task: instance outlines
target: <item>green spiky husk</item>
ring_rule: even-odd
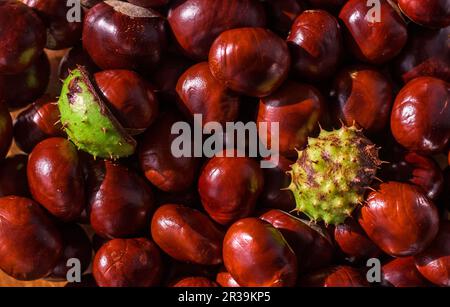
[[[61,122],[70,140],[80,149],[89,153],[95,157],[108,158],[117,158],[129,156],[135,152],[136,142],[117,121],[97,93],[86,71],[81,67],[71,71],[64,82],[58,104],[61,115]]]
[[[309,138],[307,147],[303,150],[298,152],[298,160],[291,167],[290,173],[292,181],[288,189],[293,192],[296,202],[296,209],[305,214],[313,221],[323,221],[327,224],[337,225],[343,222],[363,200],[364,194],[376,175],[377,168],[382,164],[378,157],[378,150],[374,144],[363,135],[361,131],[353,127],[342,127],[341,129],[330,132],[322,130],[318,138]]]

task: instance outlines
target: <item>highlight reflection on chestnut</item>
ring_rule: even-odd
[[[442,28],[446,27],[450,25],[450,6],[447,0],[429,0],[425,1],[421,0],[398,0],[398,5],[401,11],[410,19],[414,22],[421,25],[428,27],[435,28]]]

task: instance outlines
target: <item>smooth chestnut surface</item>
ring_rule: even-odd
[[[102,94],[106,98],[106,102],[112,112],[122,125],[132,134],[138,134],[143,132],[152,124],[156,117],[158,112],[158,102],[155,94],[150,84],[133,71],[125,70],[106,70],[96,73],[94,76],[95,81]]]
[[[47,214],[39,205],[30,199],[14,196],[0,197],[0,269],[4,272],[18,280],[33,280],[41,278],[49,274],[58,261],[62,254],[63,246],[60,233]]]
[[[76,45],[72,48],[68,50],[59,63],[58,75],[61,80],[65,80],[68,76],[70,71],[74,69],[78,66],[83,66],[89,73],[93,74],[99,70],[99,69],[92,60],[88,54],[84,49],[81,43]]]
[[[76,147],[69,141],[63,138],[50,138],[43,141],[36,146],[30,154],[27,169],[27,174],[30,190],[33,198],[46,208],[51,214],[63,221],[73,221],[80,217],[81,213],[85,207],[86,201],[84,186],[84,179],[81,164]]]
[[[195,60],[206,60],[211,46],[216,38],[224,31],[236,28],[251,27],[263,27],[266,23],[266,18],[263,6],[258,1],[250,0],[231,0],[227,1],[217,0],[184,0],[173,3],[168,14],[168,21],[179,46],[181,47],[184,53]]]
[[[169,204],[165,204],[157,209],[152,219],[151,226],[151,235],[154,240],[162,250],[173,258],[180,261],[205,265],[213,265],[222,263],[222,246],[223,234],[206,215],[196,210],[181,205]]]
[[[410,19],[414,22],[418,24],[426,27],[435,28],[442,28],[446,27],[450,25],[450,5],[447,0],[398,0],[398,5],[401,11]]]
[[[263,174],[258,162],[246,157],[225,157],[225,152],[222,157],[215,156],[205,164],[200,175],[198,183],[198,188],[202,204],[204,208],[210,217],[219,224],[226,225],[248,216],[253,212],[258,198],[262,191],[264,182]]]
[[[260,287],[271,287],[294,286],[297,278],[297,258],[293,251],[279,231],[270,224],[257,218],[246,218],[238,221],[231,226],[226,233],[223,245],[223,258],[226,269],[241,286]]]
[[[171,148],[173,140],[179,136],[171,133],[171,128],[177,121],[185,121],[180,115],[174,112],[168,112],[160,115],[150,129],[145,132],[142,138],[139,150],[139,159],[141,168],[148,180],[159,189],[168,192],[181,192],[190,188],[194,183],[197,173],[199,162],[193,157],[175,157],[172,153]]]
[[[92,180],[98,182],[89,195],[89,202],[90,222],[92,227],[97,234],[106,238],[111,238],[126,237],[138,234],[148,226],[150,215],[154,208],[154,197],[151,189],[144,180],[135,171],[117,163],[106,161],[100,163],[100,167]]]
[[[377,191],[370,193],[366,201],[366,205],[362,207],[360,213],[358,221],[370,239],[388,254],[397,257],[404,257],[414,255],[423,251],[433,240],[438,232],[439,224],[439,218],[437,210],[435,206],[422,192],[419,188],[409,184],[394,182],[382,183]]]
[[[215,79],[211,73],[207,62],[203,62],[190,67],[179,79],[176,88],[176,90],[182,102],[181,107],[190,116],[200,113],[203,117],[203,123],[205,124],[211,121],[219,122],[225,127],[225,122],[233,122],[237,119],[239,111],[239,96],[233,93],[224,85]]]
[[[131,239],[114,239],[104,244],[96,254],[94,258],[92,267],[94,277],[97,284],[101,287],[142,287],[157,286],[160,281],[162,273],[162,264],[161,255],[155,244],[147,239],[143,238],[135,238]]]
[[[358,66],[360,67],[349,67],[342,70],[335,78],[330,94],[332,102],[333,116],[338,120],[342,121],[345,125],[350,126],[354,124],[363,129],[369,133],[375,133],[384,129],[389,123],[389,118],[394,98],[393,95],[393,86],[386,76],[374,68]]]
[[[24,197],[29,196],[28,182],[27,177],[27,168],[28,156],[20,154],[8,157],[0,162],[0,197],[9,196],[22,196]]]
[[[13,131],[12,120],[10,114],[5,106],[3,106],[0,102],[0,159],[4,158],[8,152],[11,145],[13,135]]]
[[[60,113],[56,102],[47,97],[43,97],[30,105],[30,106],[21,112],[15,119],[13,128],[14,134],[14,139],[17,146],[23,151],[27,153],[31,152],[37,144],[47,138],[56,137],[64,137],[65,134],[59,121]]]
[[[12,0],[0,1],[0,74],[16,74],[20,73],[30,66],[42,53],[46,40],[46,34],[44,25],[37,15],[27,6],[19,1]]]
[[[345,27],[346,39],[346,44],[351,53],[360,60],[374,64],[381,64],[386,62],[398,55],[406,43],[408,35],[406,25],[399,13],[395,10],[387,0],[380,0],[380,13],[377,17],[373,12],[372,6],[368,5],[366,0],[349,0],[340,11],[339,16]],[[380,20],[375,20],[378,16]]]
[[[306,145],[307,138],[318,126],[319,119],[324,111],[325,106],[323,98],[319,91],[314,87],[309,85],[288,80],[275,92],[269,96],[260,100],[257,118],[257,123],[265,122],[269,123],[267,133],[267,143],[271,145],[271,127],[270,123],[279,122],[279,153],[288,158],[297,158],[296,149],[299,149]]]
[[[164,52],[166,44],[165,21],[161,15],[155,11],[128,3],[120,1],[106,1],[96,5],[96,6],[89,10],[84,21],[83,32],[83,46],[95,63],[102,69],[119,69],[140,70],[153,69],[160,62],[162,53]]]
[[[425,279],[415,267],[414,257],[403,257],[401,258],[397,258],[387,263],[382,266],[382,284],[386,286],[401,287],[423,287],[428,286],[428,282]]]
[[[173,287],[218,287],[217,283],[205,277],[185,277],[175,282],[172,286]]]
[[[411,81],[404,86],[396,97],[391,115],[391,131],[397,142],[409,150],[425,153],[437,153],[445,150],[450,140],[450,105],[448,102],[450,98],[450,88],[449,83],[439,79],[430,77],[420,77]]]
[[[369,283],[368,283],[366,278],[362,272],[355,268],[348,266],[337,266],[323,269],[310,274],[303,277],[299,280],[299,285],[302,287],[369,287]]]
[[[333,258],[333,246],[330,239],[325,235],[325,231],[318,226],[316,230],[306,224],[309,222],[297,218],[287,213],[280,210],[271,210],[260,216],[260,219],[270,223],[274,227],[279,230],[289,245],[293,249],[298,261],[298,271],[302,273],[304,272],[311,271],[330,265]]]
[[[308,80],[316,81],[325,79],[329,77],[335,72],[337,68],[343,53],[343,42],[339,24],[336,18],[328,12],[321,10],[307,10],[298,16],[293,23],[287,42],[292,56],[292,67],[293,71],[298,77]]]
[[[241,28],[226,31],[219,35],[212,45],[209,55],[209,63],[211,71],[214,77],[231,89],[235,91],[249,96],[262,97],[269,95],[277,89],[287,78],[291,61],[287,44],[279,37],[270,31],[263,28]]]
[[[216,279],[216,283],[220,285],[222,287],[241,287],[235,280],[228,271],[227,272],[225,268],[222,268],[217,274]]]
[[[420,273],[427,279],[437,286],[446,287],[450,287],[450,221],[442,221],[440,227],[438,234],[432,244],[424,251],[414,257],[416,266]]]
[[[306,1],[302,0],[269,0],[265,2],[268,15],[269,26],[276,32],[284,35],[284,34],[288,33],[296,17],[305,10],[307,6]]]

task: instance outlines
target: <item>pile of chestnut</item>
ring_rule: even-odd
[[[78,11],[62,0],[0,0],[0,270],[19,280],[66,280],[73,258],[81,263],[82,281],[67,286],[173,286],[177,287],[302,286],[450,286],[450,26],[450,2],[446,0],[176,0],[82,1]],[[297,154],[320,129],[337,129],[341,125],[357,125],[379,148],[384,162],[361,207],[343,224],[334,226],[311,222],[295,210],[294,196],[286,188],[290,182],[288,171]],[[51,73],[62,80],[77,66],[84,66],[105,104],[139,144],[135,154],[119,160],[101,160],[81,151],[68,139],[59,120],[58,93],[47,92]],[[274,168],[262,169],[258,160],[246,157],[176,158],[171,154],[171,126],[179,120],[192,123],[193,114],[202,114],[205,122],[280,122],[280,161]],[[367,278],[367,261],[373,257],[381,262],[381,280],[372,283]],[[47,50],[67,50],[56,72],[52,71]],[[23,153],[7,157],[13,139]]]

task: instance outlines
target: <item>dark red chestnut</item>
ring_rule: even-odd
[[[442,221],[440,227],[438,234],[432,244],[424,251],[415,256],[416,267],[423,276],[434,284],[443,287],[450,287],[450,221]]]
[[[343,122],[345,125],[350,126],[354,124],[371,134],[382,131],[388,125],[390,113],[393,102],[393,87],[391,83],[382,73],[377,70],[372,68],[359,66],[347,68],[341,71],[335,78],[330,94],[333,101],[333,116]]]
[[[93,261],[93,274],[97,284],[101,287],[144,287],[155,286],[159,284],[162,273],[162,264],[161,255],[158,249],[154,243],[144,238],[134,238],[132,239],[114,239],[104,244],[96,254]]]
[[[439,218],[437,210],[435,206],[422,192],[419,188],[409,184],[394,182],[382,183],[377,191],[371,192],[367,198],[367,204],[361,208],[359,219],[359,223],[372,241],[379,246],[382,250],[390,255],[397,257],[403,257],[417,254],[424,250],[432,241],[435,237],[438,231],[439,225]]]
[[[33,280],[41,278],[49,274],[60,258],[62,254],[63,244],[58,230],[44,210],[36,203],[30,199],[14,196],[0,198],[0,214],[1,218],[0,229],[0,266],[1,270],[18,280]]]
[[[227,272],[225,268],[222,268],[219,272],[216,277],[216,282],[222,287],[241,287],[234,279],[228,271]]]
[[[108,106],[115,116],[128,132],[134,135],[142,133],[152,124],[156,117],[158,112],[158,102],[152,87],[142,78],[135,72],[127,70],[108,70],[99,72],[94,75],[95,82],[103,95],[106,99]]]
[[[433,28],[442,28],[446,27],[450,25],[450,5],[447,0],[398,0],[398,5],[401,11],[410,19],[414,22],[420,25]]]
[[[154,207],[154,197],[152,191],[143,178],[131,169],[116,163],[106,161],[101,163],[101,166],[93,180],[97,181],[97,185],[91,192],[89,198],[89,204],[90,220],[92,227],[97,234],[106,238],[110,238],[125,237],[138,234],[148,226],[150,215]]]
[[[367,287],[370,285],[364,275],[357,269],[352,267],[346,266],[337,266],[324,269],[310,274],[301,278],[299,282],[300,286],[305,287]]]
[[[346,33],[346,40],[348,48],[359,60],[375,64],[380,64],[388,61],[398,55],[406,43],[407,39],[407,30],[406,25],[399,13],[395,10],[387,0],[380,0],[379,5],[379,14],[376,14],[377,7],[368,4],[367,0],[349,0],[344,6],[340,12],[339,17],[345,25]]]
[[[298,260],[298,271],[301,273],[308,271],[312,271],[330,265],[333,258],[333,246],[330,239],[326,235],[324,230],[318,226],[315,230],[307,224],[308,222],[297,218],[287,213],[280,210],[270,210],[259,217],[263,220],[270,223],[274,227],[279,230],[288,243],[292,248]]]
[[[449,84],[442,80],[430,77],[420,77],[411,81],[402,88],[395,100],[391,116],[391,129],[396,141],[409,150],[414,151],[419,151],[425,153],[433,153],[445,151],[450,140],[450,105],[448,102],[450,98],[450,88]]]
[[[287,81],[275,92],[269,96],[261,99],[259,105],[259,109],[257,118],[258,124],[262,122],[273,123],[279,123],[279,153],[289,158],[297,158],[296,150],[301,148],[307,143],[307,138],[318,126],[318,122],[320,117],[324,111],[325,106],[322,96],[318,90],[312,86],[292,81]],[[271,146],[271,126],[269,123],[267,134],[267,143]]]
[[[264,182],[263,174],[261,169],[257,162],[247,157],[225,157],[225,153],[221,153],[222,156],[217,156],[208,161],[201,172],[198,184],[199,194],[204,208],[211,218],[219,224],[226,225],[234,222],[241,218],[247,217],[253,212],[257,200],[262,191]]]
[[[196,287],[194,288],[201,287],[218,287],[217,283],[205,277],[185,277],[175,282],[172,286],[173,287]]]
[[[168,13],[168,21],[177,42],[185,54],[196,60],[206,60],[211,46],[216,38],[223,32],[230,29],[246,27],[261,27],[265,26],[266,20],[263,6],[258,1],[250,0],[230,0],[226,1],[218,0],[185,0],[173,4]]]
[[[21,196],[25,197],[29,195],[28,183],[27,176],[27,166],[28,156],[19,154],[20,155],[11,156],[0,162],[0,197],[16,195],[14,196]]]
[[[182,75],[178,81],[176,89],[182,103],[182,109],[191,116],[195,114],[201,114],[203,117],[203,123],[205,124],[211,121],[219,122],[225,127],[225,122],[233,122],[237,119],[239,110],[239,98],[236,94],[232,93],[221,83],[215,79],[211,73],[207,62],[202,62],[191,67]]]
[[[404,257],[392,260],[382,266],[382,284],[386,286],[401,287],[423,287],[428,286],[428,283],[418,271],[415,266],[414,257]]]
[[[163,17],[158,13],[150,9],[140,7],[126,2],[113,0],[97,4],[96,6],[89,10],[84,21],[83,32],[83,45],[86,50],[95,63],[102,69],[117,69],[142,70],[153,69],[160,62],[161,56],[165,49],[166,43],[165,22]]]
[[[319,81],[330,77],[336,70],[343,54],[343,42],[339,24],[336,18],[326,11],[318,10],[307,10],[298,16],[295,20],[293,24],[289,35],[287,41],[292,57],[293,72],[300,78],[315,81]]]
[[[219,35],[212,45],[209,55],[209,63],[211,71],[215,78],[231,89],[235,91],[249,96],[262,97],[269,95],[277,89],[287,78],[291,62],[287,44],[280,38],[270,31],[263,28],[241,28],[226,31]]]
[[[151,226],[151,233],[154,240],[163,251],[173,258],[180,261],[206,265],[213,265],[222,263],[222,246],[223,234],[212,222],[206,215],[196,210],[181,205],[167,204],[157,209],[152,219]]]
[[[13,132],[12,120],[10,114],[5,106],[2,105],[0,100],[0,159],[4,158],[8,152],[11,145],[12,140]]]
[[[297,278],[297,259],[293,251],[284,238],[281,232],[268,223],[256,218],[246,218],[238,221],[231,226],[226,233],[223,245],[223,256],[226,269],[241,286],[260,287],[273,287],[294,286]]]
[[[136,5],[148,8],[160,7],[168,4],[170,0],[128,0],[128,2]]]
[[[305,10],[307,5],[304,0],[269,0],[264,2],[267,4],[267,11],[269,19],[269,25],[277,32],[284,35],[289,32],[294,21],[297,16]]]
[[[90,57],[84,49],[81,43],[77,45],[70,49],[63,57],[60,62],[58,70],[58,75],[61,80],[65,80],[69,74],[70,71],[74,69],[78,66],[82,66],[91,74],[93,74],[99,70]]]
[[[43,141],[36,146],[30,154],[27,169],[27,173],[30,191],[34,199],[46,208],[51,214],[64,221],[73,221],[80,217],[81,213],[86,206],[84,179],[81,164],[76,147],[69,141],[63,138],[50,138]]]
[[[42,53],[46,39],[45,28],[42,22],[32,9],[19,1],[13,0],[0,1],[0,74],[16,74],[20,73],[30,66]]]

